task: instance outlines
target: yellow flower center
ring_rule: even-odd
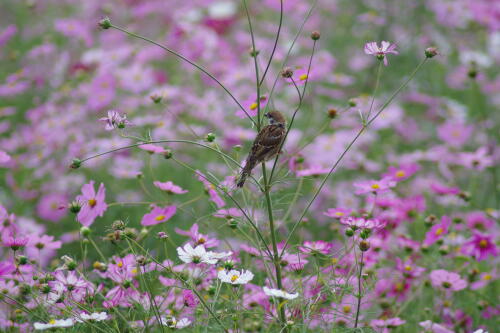
[[[251,110],[255,110],[258,106],[258,104],[254,102],[254,103],[251,104],[250,107]]]
[[[240,277],[238,275],[233,275],[230,280],[232,281],[230,282],[234,282]]]
[[[479,243],[480,248],[486,248],[488,245],[488,241],[484,239],[482,239]]]
[[[136,268],[135,268],[131,270],[132,275],[133,274],[137,274],[137,272],[138,272]]]
[[[342,212],[337,212],[333,215],[340,216],[344,216],[344,213]]]
[[[207,241],[202,237],[200,238],[199,239],[197,243],[199,244],[203,244]]]
[[[122,263],[121,261],[117,263],[117,266],[120,268],[124,267],[123,266],[123,261]]]
[[[91,199],[89,200],[88,201],[88,205],[92,208],[96,206],[97,202],[95,199]]]
[[[485,281],[491,280],[492,276],[490,274],[486,274],[483,276],[483,280],[487,280]]]
[[[401,283],[396,283],[395,288],[396,291],[400,292],[404,290],[404,285]]]
[[[343,312],[346,313],[350,313],[351,311],[351,306],[347,305],[343,306]]]
[[[57,322],[56,321],[55,319],[51,319],[49,322],[49,324],[53,325]]]
[[[440,235],[444,232],[443,227],[442,229],[441,227],[437,229],[435,233],[438,237]]]
[[[299,79],[302,81],[307,80],[308,76],[307,74],[303,74],[299,76]]]
[[[376,183],[374,184],[372,184],[371,187],[373,189],[379,189],[380,187],[380,185]]]
[[[398,170],[400,171],[397,171],[395,175],[396,175],[397,178],[402,178],[406,176],[406,173],[402,170]]]
[[[331,263],[335,265],[336,264],[337,264],[339,260],[337,259],[339,258],[335,258],[335,257],[331,259]]]
[[[412,267],[409,265],[407,265],[403,268],[407,271],[412,271]]]
[[[165,219],[167,217],[164,215],[160,215],[156,216],[155,220],[157,221],[161,221]]]

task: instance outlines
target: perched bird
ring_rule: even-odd
[[[285,127],[286,121],[283,115],[278,111],[271,111],[263,115],[269,119],[269,125],[268,125],[261,129],[253,143],[251,150],[246,160],[246,164],[241,173],[236,187],[243,187],[247,177],[250,175],[255,166],[270,159],[278,154],[283,141],[285,139],[286,131]]]

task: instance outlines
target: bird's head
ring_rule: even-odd
[[[277,111],[271,111],[269,112],[264,114],[264,116],[268,118],[271,125],[282,125],[284,128],[284,126],[286,123],[286,122],[285,118],[281,112]]]

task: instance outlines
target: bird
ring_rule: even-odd
[[[255,166],[262,162],[268,161],[279,153],[281,147],[286,135],[285,124],[286,126],[286,120],[282,113],[278,111],[271,111],[263,115],[269,120],[269,124],[260,130],[252,145],[251,149],[246,159],[246,164],[242,170],[237,182],[237,187],[242,188],[247,178],[251,173]]]

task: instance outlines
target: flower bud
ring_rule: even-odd
[[[255,57],[259,55],[260,51],[256,50],[252,48],[250,48],[249,53],[249,54],[251,57]]]
[[[66,267],[67,267],[69,271],[73,271],[77,268],[78,264],[74,261],[71,261],[66,263]]]
[[[359,243],[359,249],[364,252],[368,251],[368,250],[370,247],[370,243],[367,241],[364,240]]]
[[[165,158],[165,159],[169,159],[173,157],[173,152],[172,154],[171,150],[166,150],[163,154]]]
[[[162,101],[163,97],[159,95],[154,94],[150,96],[150,98],[155,104],[159,104]]]
[[[283,68],[281,72],[281,76],[284,78],[291,78],[293,75],[293,71],[290,67],[286,67],[284,68]]]
[[[434,215],[432,214],[428,216],[424,219],[425,226],[430,227],[435,224],[435,223],[437,219],[438,218]]]
[[[238,225],[238,222],[233,218],[231,218],[228,220],[229,226],[232,229],[237,229]]]
[[[216,136],[214,133],[208,133],[206,136],[205,140],[208,142],[213,142],[215,140]]]
[[[238,152],[241,151],[242,147],[241,145],[236,145],[232,147],[234,148],[233,149]]]
[[[110,28],[111,26],[111,22],[109,18],[110,17],[105,17],[98,22],[98,26],[105,30]]]
[[[16,257],[16,261],[18,265],[24,265],[28,264],[28,258],[26,256],[20,255]]]
[[[320,38],[320,32],[318,31],[313,31],[311,34],[311,39],[315,41],[319,40]]]
[[[349,99],[348,104],[350,107],[354,107],[357,106],[357,103],[355,99],[354,98],[350,98],[352,99]]]
[[[125,228],[125,224],[124,222],[120,220],[117,220],[113,222],[112,226],[112,230],[116,231],[119,230],[124,230]]]
[[[69,208],[70,212],[74,213],[75,214],[79,213],[81,209],[81,205],[78,201],[74,201],[69,204]]]
[[[463,201],[468,202],[471,200],[471,196],[469,192],[463,191],[464,192],[460,192],[458,195]]]
[[[76,158],[74,158],[71,163],[70,166],[71,169],[76,169],[80,168],[82,161],[80,159]]]
[[[332,108],[328,110],[328,117],[331,119],[333,119],[337,117],[338,113],[338,111],[336,109]]]
[[[362,239],[366,239],[369,238],[369,237],[371,233],[372,232],[368,229],[363,229],[360,234],[360,236]]]
[[[86,228],[85,226],[80,229],[80,234],[85,238],[89,237],[91,233],[91,229],[87,227]]]
[[[233,261],[232,260],[228,260],[224,262],[222,266],[225,270],[229,271],[233,269],[235,266]]]
[[[431,58],[437,55],[438,53],[437,48],[435,47],[429,47],[425,49],[425,55],[427,58]]]
[[[350,229],[346,229],[345,231],[345,235],[348,237],[352,237],[354,235],[354,231],[353,230],[349,228]]]

